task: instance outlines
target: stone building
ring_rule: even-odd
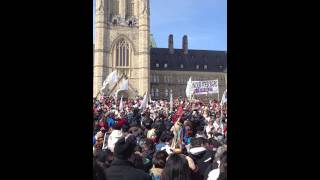
[[[115,70],[118,72],[119,76],[125,75],[129,80],[129,96],[142,95],[149,91],[150,84],[149,80],[150,68],[150,25],[149,0],[96,0],[96,36],[94,54],[94,77],[93,92],[95,96],[102,86],[104,80],[108,74]],[[108,87],[108,89],[112,89],[112,87]]]
[[[168,99],[171,89],[174,96],[178,96],[185,97],[186,84],[190,77],[194,80],[213,80],[218,79],[220,99],[227,85],[227,59],[226,52],[224,51],[198,50],[188,49],[188,40],[186,35],[183,37],[181,49],[173,49],[173,35],[169,36],[168,48],[151,48],[150,67],[151,96],[155,99],[161,98]],[[215,97],[218,98],[218,94],[216,94]]]
[[[195,80],[210,80],[219,79],[219,85],[220,99],[227,85],[227,56],[225,51],[198,50],[188,49],[188,39],[186,35],[183,37],[181,49],[174,49],[173,42],[173,35],[170,35],[168,41],[168,48],[157,48],[150,32],[150,11],[149,0],[96,0],[96,39],[94,47],[94,97],[100,89],[106,76],[113,71],[117,70],[119,76],[129,78],[129,88],[128,95],[132,97],[138,95],[142,96],[147,92],[151,95],[153,99],[168,98],[171,90],[172,90],[174,97],[180,96],[185,97],[185,92],[186,84],[190,76]],[[109,91],[113,87],[108,87]]]

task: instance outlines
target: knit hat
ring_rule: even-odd
[[[114,156],[119,159],[127,159],[131,156],[134,151],[134,147],[136,146],[136,140],[134,136],[133,135],[129,135],[129,136],[125,138],[125,137],[119,139],[115,145],[114,150]]]

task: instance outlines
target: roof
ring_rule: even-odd
[[[183,49],[174,49],[174,54],[170,54],[168,48],[151,48],[150,53],[150,70],[164,70],[185,71],[218,72],[226,72],[227,66],[227,56],[226,51],[199,50],[188,50],[188,54],[183,54]],[[167,64],[167,68],[164,67],[164,64]],[[199,65],[199,69],[196,69],[197,65]],[[159,64],[159,67],[156,67],[156,64]],[[207,65],[207,69],[204,68],[205,65]],[[183,68],[180,66],[183,65]]]

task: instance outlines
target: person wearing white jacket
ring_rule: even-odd
[[[119,126],[116,124],[115,124],[112,129],[112,131],[108,138],[108,146],[107,144],[108,149],[112,152],[114,152],[114,148],[116,143],[123,135],[123,134],[121,130],[120,126]]]
[[[227,178],[227,154],[225,151],[222,155],[221,153],[219,160],[217,161],[218,165],[218,168],[212,170],[208,175],[208,176],[207,180],[226,180]]]
[[[216,169],[214,169],[211,171],[210,172],[208,175],[208,176],[207,180],[217,180],[220,174],[220,168],[219,167]],[[219,165],[220,167],[220,162],[219,161],[217,162]]]

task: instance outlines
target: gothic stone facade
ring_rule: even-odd
[[[149,0],[96,0],[96,37],[94,55],[94,96],[100,90],[104,80],[109,73],[116,70],[120,76],[124,74],[129,80],[129,96],[142,95],[149,91],[150,56],[150,39],[149,41],[150,27]],[[108,87],[110,90],[112,87]]]
[[[219,79],[219,89],[221,96],[227,85],[227,60],[225,51],[191,50],[188,49],[188,41],[187,36],[183,36],[182,49],[173,49],[173,35],[169,36],[168,48],[151,48],[150,37],[150,13],[149,0],[96,0],[96,39],[94,47],[94,97],[100,89],[106,76],[116,69],[120,77],[124,73],[129,80],[129,96],[143,95],[147,92],[151,95],[153,99],[169,98],[169,92],[172,90],[174,96],[185,96],[186,83],[191,75],[193,80],[208,80]]]

